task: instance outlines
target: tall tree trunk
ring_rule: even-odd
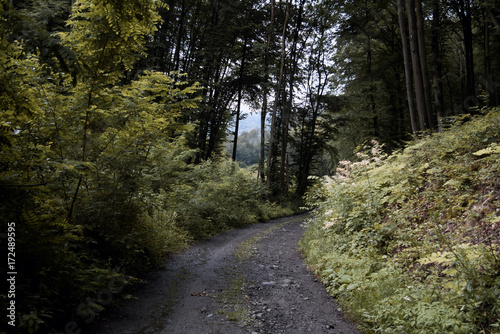
[[[484,80],[485,88],[487,96],[487,105],[496,105],[495,101],[490,100],[494,97],[493,92],[491,65],[490,42],[490,38],[489,25],[488,18],[484,10],[483,12],[484,30]]]
[[[268,191],[271,190],[272,181],[272,167],[274,159],[275,152],[274,151],[274,138],[277,132],[277,121],[276,123],[278,104],[279,104],[282,86],[286,52],[286,32],[288,25],[289,14],[290,4],[290,0],[287,0],[286,5],[286,13],[283,27],[282,36],[282,44],[281,53],[280,68],[278,80],[278,85],[275,92],[275,98],[272,113],[271,125],[270,134],[268,154],[267,161],[267,187]]]
[[[422,67],[420,61],[417,28],[415,10],[415,0],[406,0],[407,8],[411,54],[414,81],[415,85],[415,93],[420,131],[424,131],[427,129],[426,116],[426,108],[424,91],[422,73]]]
[[[415,110],[415,105],[413,95],[412,75],[410,54],[409,53],[408,37],[406,29],[403,0],[397,0],[398,16],[402,45],[404,62],[406,85],[407,96],[412,132],[414,134],[418,131],[418,127],[416,115]]]
[[[369,86],[369,101],[372,116],[372,120],[373,136],[375,137],[379,137],[378,124],[378,118],[376,110],[375,94],[376,94],[374,82],[373,77],[373,73],[372,66],[373,68],[372,50],[372,46],[371,31],[365,31],[367,39],[367,64],[368,68],[367,69],[370,88]],[[368,2],[365,0],[364,7],[365,5],[365,19],[368,23],[370,19],[368,7]]]
[[[315,139],[314,138],[316,130],[318,117],[320,112],[320,102],[324,94],[324,91],[328,82],[328,74],[322,84],[321,82],[322,78],[320,70],[318,65],[319,80],[319,84],[317,88],[315,103],[310,100],[310,110],[312,110],[312,118],[310,122],[310,126],[305,126],[305,120],[306,116],[305,114],[302,127],[303,131],[299,153],[300,159],[299,167],[297,177],[297,185],[296,194],[301,196],[305,194],[307,187],[307,182],[309,175],[313,158],[315,152],[312,147],[314,144]]]
[[[248,39],[248,35],[245,35],[243,48],[242,53],[242,58],[240,67],[239,72],[238,87],[237,108],[235,124],[235,128],[233,145],[232,160],[236,162],[237,146],[238,138],[239,124],[241,111],[242,89],[242,78],[244,73],[244,69],[246,57],[246,52]]]
[[[369,87],[370,107],[372,115],[373,137],[379,137],[378,126],[378,118],[376,110],[375,93],[375,89],[372,70],[372,56],[371,37],[367,33],[367,38],[368,50],[367,55],[368,73],[370,88]]]
[[[293,38],[292,47],[290,54],[290,57],[292,65],[291,71],[289,77],[289,92],[288,103],[284,103],[281,142],[280,177],[280,187],[281,195],[285,195],[288,191],[288,183],[286,179],[287,165],[287,150],[288,142],[289,122],[292,106],[293,108],[293,101],[295,81],[295,77],[298,66],[298,55],[297,48],[302,22],[302,17],[305,0],[301,0],[299,4],[299,9]]]
[[[435,128],[434,116],[433,115],[431,97],[431,91],[430,82],[428,74],[427,57],[426,51],[425,34],[425,27],[423,15],[422,10],[422,4],[421,0],[416,0],[416,8],[417,28],[419,51],[423,85],[425,101],[426,112],[427,120],[427,124],[431,129]]]
[[[262,180],[265,180],[266,174],[264,170],[265,160],[265,137],[266,121],[268,104],[267,97],[268,99],[269,75],[269,56],[270,46],[273,34],[274,11],[275,7],[275,0],[271,0],[270,17],[269,25],[267,31],[267,38],[264,57],[264,76],[263,99],[263,103],[261,113],[261,136],[260,151],[259,172]]]
[[[267,110],[267,89],[264,89],[263,96],[263,104],[261,112],[261,120],[260,139],[261,137],[260,146],[260,150],[259,169],[258,173],[261,179],[264,181],[265,179],[264,165],[265,161],[265,134]]]
[[[464,101],[464,106],[467,110],[474,106],[476,102],[474,65],[473,56],[473,38],[472,25],[471,0],[459,0],[457,10],[462,26],[464,42],[465,61],[466,79],[466,83]]]
[[[180,62],[180,50],[181,48],[184,31],[184,22],[186,14],[186,0],[182,0],[181,9],[181,13],[179,19],[179,27],[176,42],[176,47],[174,55],[174,68],[175,70],[179,70]]]
[[[442,131],[442,120],[444,116],[443,90],[442,85],[442,73],[440,53],[439,43],[440,35],[439,37],[440,23],[440,15],[439,11],[440,7],[439,0],[433,0],[433,10],[432,25],[431,52],[431,56],[433,76],[434,95],[439,131]]]
[[[498,34],[500,35],[500,21],[496,15],[495,14],[494,10],[493,10],[489,0],[485,0],[485,7],[488,14],[493,23],[496,28]]]
[[[301,112],[298,115],[298,119],[297,123],[301,123],[300,130],[300,137],[298,149],[297,148],[298,153],[297,166],[298,164],[297,171],[297,181],[296,194],[300,194],[301,189],[304,178],[305,164],[306,162],[304,158],[306,152],[305,147],[307,146],[306,139],[307,134],[305,130],[306,128],[306,123],[307,111]]]

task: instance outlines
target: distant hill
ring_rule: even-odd
[[[261,127],[261,113],[259,112],[257,113],[251,113],[247,114],[246,118],[240,121],[240,127],[239,129],[241,132],[246,131],[248,132],[254,129],[260,129]]]
[[[260,121],[261,123],[261,116],[260,112],[253,112],[251,113],[246,113],[246,118],[242,120],[240,120],[239,129],[239,133],[245,132],[249,132],[254,129],[256,129],[260,130],[261,126]]]

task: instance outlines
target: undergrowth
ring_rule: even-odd
[[[359,162],[341,161],[336,176],[323,178],[307,195],[308,204],[316,209],[300,244],[309,264],[321,278],[327,289],[367,333],[500,333],[500,327],[500,109],[496,108],[464,122],[465,117],[455,119],[447,130],[412,142],[402,151],[386,156],[377,142],[361,147],[358,153]]]
[[[127,285],[141,282],[141,278],[154,267],[161,266],[166,255],[180,251],[195,242],[224,231],[276,217],[290,215],[292,211],[265,200],[265,190],[249,172],[228,161],[207,162],[197,165],[186,164],[182,157],[175,158],[177,152],[159,151],[152,153],[151,163],[142,169],[142,173],[135,176],[133,191],[114,190],[114,194],[103,191],[85,194],[71,224],[58,215],[56,201],[61,200],[49,188],[27,196],[25,191],[12,192],[12,199],[0,196],[3,207],[11,216],[2,216],[4,221],[15,221],[17,226],[18,248],[16,253],[19,271],[31,280],[20,280],[17,289],[16,311],[19,315],[19,333],[59,332],[69,325],[81,329],[95,321],[99,314],[122,299],[133,298],[124,290]],[[1,304],[6,305],[6,295],[0,297]]]
[[[0,242],[9,255],[9,272],[19,273],[10,278],[10,289],[0,292],[0,308],[10,313],[3,318],[11,333],[78,333],[94,321],[101,312],[123,298],[130,298],[125,286],[139,281],[148,271],[161,263],[164,256],[182,249],[192,242],[219,232],[291,212],[265,200],[267,194],[253,175],[214,153],[218,160],[199,162],[189,138],[197,137],[197,127],[192,117],[199,109],[201,86],[182,72],[141,71],[133,66],[146,55],[147,45],[161,20],[158,10],[165,6],[156,0],[135,1],[74,1],[73,6],[62,11],[69,15],[68,19],[60,22],[65,29],[46,34],[62,52],[54,63],[22,41],[14,26],[33,23],[31,13],[0,0]],[[55,64],[64,59],[68,61],[69,67]]]

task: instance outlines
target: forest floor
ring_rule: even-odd
[[[244,333],[294,334],[311,333],[353,334],[361,332],[343,316],[333,298],[328,295],[320,282],[307,269],[297,245],[303,231],[302,223],[307,216],[301,215],[277,219],[222,233],[167,260],[165,270],[157,271],[148,276],[147,283],[132,293],[138,298],[124,302],[99,321],[91,324],[88,332],[98,334],[142,334],[153,333],[186,334],[227,333],[233,334]]]

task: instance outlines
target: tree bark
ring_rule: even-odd
[[[267,107],[268,107],[267,103],[269,79],[269,54],[270,46],[273,34],[272,35],[273,29],[274,15],[275,1],[271,0],[270,17],[270,21],[269,26],[267,30],[267,38],[264,57],[264,76],[263,99],[263,103],[261,113],[261,135],[260,152],[259,171],[261,179],[265,181],[266,174],[264,170],[265,162],[265,131],[266,125]]]
[[[485,88],[487,96],[487,101],[486,102],[488,106],[493,105],[497,105],[494,100],[492,80],[491,62],[490,45],[490,41],[489,24],[488,19],[486,13],[483,12],[484,30],[484,80]]]
[[[185,5],[186,0],[182,0],[181,11],[181,13],[179,19],[179,27],[176,42],[176,47],[174,55],[174,68],[175,70],[179,70],[180,64],[180,51],[182,43],[182,40],[184,32],[184,24],[186,13],[186,3]]]
[[[242,89],[242,78],[244,73],[244,69],[246,57],[246,53],[248,38],[249,37],[245,35],[243,48],[242,53],[242,58],[240,67],[239,72],[238,86],[237,109],[235,124],[235,129],[233,145],[232,160],[236,162],[237,146],[238,138],[239,124],[241,111]]]
[[[370,107],[372,115],[373,137],[379,137],[378,126],[378,118],[376,109],[375,94],[375,89],[373,77],[372,64],[372,53],[371,38],[369,34],[367,34],[367,44],[368,48],[367,55],[368,75],[370,87],[369,90]]]
[[[290,0],[287,0],[286,5],[286,13],[283,27],[282,36],[282,44],[281,53],[280,68],[278,80],[278,86],[275,92],[275,98],[272,112],[271,127],[269,143],[268,155],[267,160],[267,188],[269,192],[271,189],[272,181],[272,166],[274,158],[274,137],[277,131],[277,124],[276,122],[278,105],[280,100],[283,77],[285,61],[286,51],[286,31],[288,24],[289,14]]]
[[[471,4],[470,0],[459,0],[455,8],[462,24],[463,39],[465,58],[465,65],[466,77],[464,103],[464,108],[469,111],[471,106],[472,108],[476,102],[475,83],[475,79],[473,55],[473,41]]]
[[[434,95],[435,101],[435,105],[437,116],[439,131],[442,131],[442,120],[444,116],[443,90],[442,85],[442,73],[440,53],[439,42],[440,19],[439,6],[439,0],[433,0],[433,8],[431,48],[431,57],[433,76]]]
[[[427,129],[426,116],[426,108],[424,91],[422,73],[422,67],[420,62],[417,27],[415,9],[415,0],[406,0],[409,30],[412,66],[415,86],[415,93],[419,125],[419,131],[424,131]]]
[[[365,31],[366,36],[367,40],[367,69],[370,88],[369,86],[369,101],[372,118],[373,137],[379,137],[378,124],[378,117],[376,109],[375,94],[376,94],[373,76],[372,42],[371,35],[370,31]],[[365,19],[368,23],[370,19],[369,15],[368,4],[366,0],[364,4],[365,8]]]
[[[408,36],[406,30],[404,10],[403,0],[397,0],[398,16],[402,44],[404,63],[407,95],[409,112],[412,131],[415,134],[418,130],[417,118],[416,118],[414,98],[413,95],[412,74],[411,65],[411,61],[409,53]]]
[[[422,12],[422,4],[421,0],[416,0],[416,8],[417,28],[419,51],[419,55],[421,67],[423,85],[425,102],[427,120],[427,124],[429,128],[434,129],[435,125],[433,113],[432,109],[431,94],[430,82],[428,74],[427,57],[426,51],[425,34],[425,27],[424,20]]]
[[[287,152],[288,142],[289,122],[292,106],[293,108],[293,100],[295,81],[295,76],[298,66],[298,57],[297,46],[302,23],[302,17],[305,0],[301,0],[299,4],[299,10],[296,23],[290,55],[292,67],[289,77],[289,92],[288,102],[283,110],[283,114],[281,142],[280,176],[280,187],[281,195],[285,195],[288,191],[288,183],[286,179],[287,167]],[[289,11],[288,7],[286,11]]]
[[[490,1],[486,0],[485,3],[486,10],[489,16],[496,28],[498,34],[500,35],[500,21],[495,14],[495,13],[491,7]]]

